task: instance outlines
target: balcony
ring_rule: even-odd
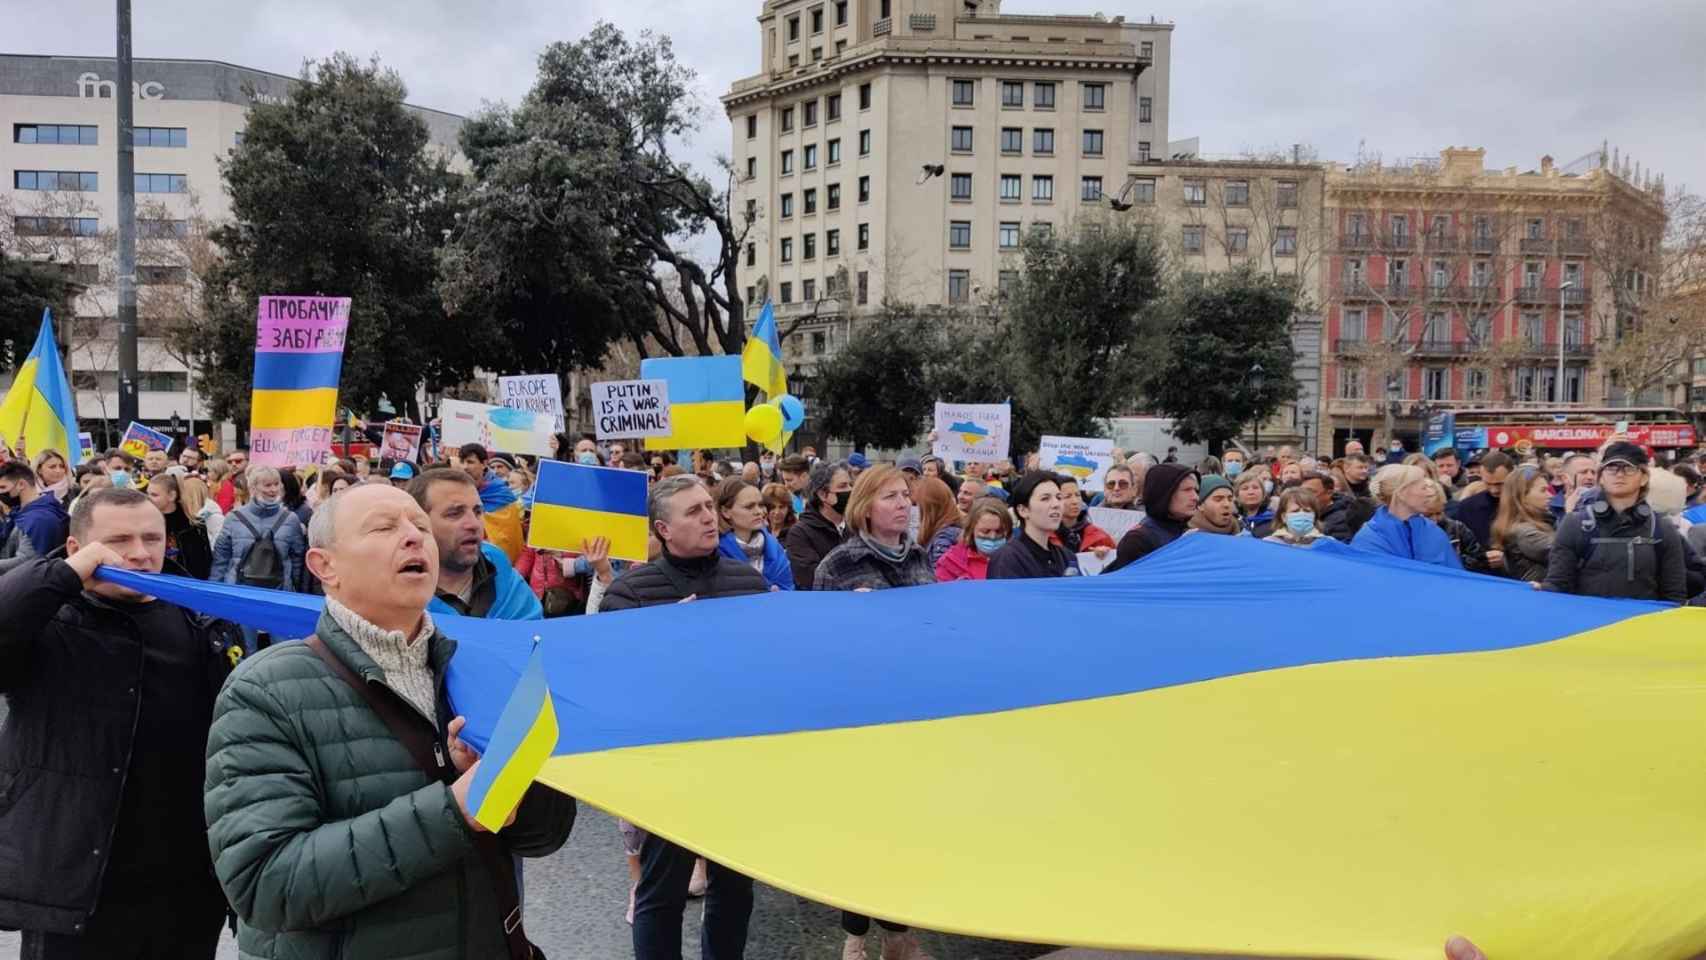
[[[1517,344],[1518,352],[1525,357],[1543,357],[1556,358],[1559,354],[1559,343],[1555,341],[1524,340]],[[1594,354],[1594,343],[1569,340],[1563,344],[1563,353],[1566,358],[1587,358]]]
[[[1498,238],[1488,235],[1479,235],[1472,238],[1471,245],[1471,250],[1476,253],[1497,253],[1499,249]]]
[[[1372,341],[1362,338],[1345,338],[1333,340],[1334,352],[1341,355],[1353,355],[1363,353],[1378,345],[1380,341]]]
[[[1403,231],[1390,231],[1383,236],[1381,245],[1383,249],[1391,251],[1409,251],[1414,248],[1415,240],[1415,235],[1407,230]]]
[[[1348,232],[1340,234],[1340,249],[1346,251],[1373,251],[1376,247],[1375,235],[1370,232]]]
[[[1431,230],[1420,235],[1423,249],[1430,252],[1443,253],[1461,252],[1465,247],[1456,232]]]
[[[890,34],[892,29],[892,18],[883,18],[875,21],[872,30],[873,36],[882,36]]]
[[[1382,295],[1380,289],[1363,278],[1354,278],[1343,281],[1340,286],[1341,298],[1347,300],[1359,300],[1374,299]]]
[[[1476,346],[1465,340],[1461,341],[1444,338],[1424,338],[1416,344],[1415,355],[1423,357],[1447,357],[1469,355]]]
[[[1409,301],[1418,297],[1420,290],[1415,286],[1406,284],[1400,281],[1395,281],[1387,285],[1385,289],[1385,299],[1389,302]]]
[[[1558,247],[1558,253],[1563,256],[1585,256],[1591,252],[1591,246],[1587,238],[1579,236],[1575,237],[1565,237],[1559,240]]]
[[[1520,251],[1525,254],[1538,254],[1543,255],[1551,253],[1553,248],[1552,241],[1545,237],[1523,237],[1520,241]]]
[[[1558,302],[1559,291],[1555,288],[1548,288],[1537,285],[1525,285],[1518,288],[1516,298],[1519,303],[1530,305],[1542,305]]]
[[[1585,304],[1587,293],[1578,282],[1571,287],[1559,290],[1561,303],[1565,307],[1579,307]]]

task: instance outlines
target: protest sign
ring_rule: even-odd
[[[579,554],[587,541],[600,537],[610,540],[609,557],[644,563],[648,555],[647,489],[649,480],[645,472],[546,460],[540,462],[527,544],[533,547]]]
[[[555,374],[528,374],[522,375],[498,377],[499,405],[537,413],[550,413],[554,419],[553,429],[558,432],[565,430],[564,412],[559,377]]]
[[[344,342],[352,303],[348,297],[264,296],[259,298],[250,439],[250,462],[257,465],[292,466],[317,463],[331,447]]]
[[[381,457],[400,462],[416,462],[423,430],[421,425],[402,423],[392,421],[386,423],[382,432],[381,448],[380,453]]]
[[[89,462],[93,460],[95,453],[92,433],[86,432],[78,432],[79,451],[83,462]]]
[[[667,380],[661,379],[598,382],[591,384],[591,396],[597,440],[670,436],[672,431]]]
[[[1078,552],[1075,559],[1081,576],[1098,576],[1104,571],[1104,560],[1092,552]]]
[[[155,430],[132,420],[120,441],[120,449],[134,458],[140,460],[153,450],[169,452],[173,442],[172,438],[166,433]]]
[[[1040,438],[1039,451],[1042,468],[1077,480],[1082,491],[1098,491],[1102,488],[1105,472],[1113,460],[1113,443],[1112,439],[1064,437],[1046,435]]]
[[[1089,510],[1090,522],[1107,533],[1117,544],[1126,532],[1141,523],[1146,514],[1141,510],[1100,507],[1091,507]]]
[[[1003,460],[1009,456],[1011,420],[1010,404],[965,404],[936,402],[935,407],[933,454],[945,460],[990,462]]]
[[[555,429],[552,415],[469,401],[444,400],[441,404],[443,444],[452,449],[468,443],[479,443],[489,451],[545,456],[550,455],[549,441]]]

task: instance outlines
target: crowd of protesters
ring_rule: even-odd
[[[1096,485],[1023,462],[956,464],[932,457],[818,459],[815,450],[738,462],[695,450],[689,458],[558,434],[551,457],[648,474],[649,560],[614,561],[603,538],[566,553],[524,545],[536,463],[469,444],[421,465],[353,457],[291,470],[249,463],[248,452],[154,451],[140,460],[115,448],[72,470],[58,450],[0,462],[0,681],[12,705],[0,759],[50,783],[0,814],[27,867],[0,889],[0,925],[24,928],[31,957],[100,956],[122,941],[161,946],[128,956],[209,956],[228,903],[242,923],[245,950],[266,956],[426,955],[444,942],[493,947],[497,934],[469,929],[519,896],[520,869],[495,868],[464,805],[473,758],[460,744],[441,681],[450,645],[432,624],[434,614],[530,620],[779,591],[895,589],[958,580],[1054,578],[1121,570],[1187,536],[1224,536],[1306,551],[1325,543],[1574,594],[1680,602],[1706,597],[1706,525],[1689,521],[1706,492],[1706,454],[1659,467],[1646,449],[1618,435],[1595,450],[1556,455],[1388,451],[1377,464],[1354,440],[1338,458],[1233,448],[1195,465],[1118,450]],[[742,956],[753,902],[751,879],[623,823],[632,881],[628,910],[638,960],[678,960],[688,898],[706,896],[701,954],[717,960]],[[327,597],[314,644],[291,643],[195,615],[94,577],[100,564]],[[385,739],[388,721],[338,682],[306,688],[287,681],[342,668],[382,678],[442,756],[439,774],[414,769],[405,750],[352,759],[355,739]],[[500,862],[552,852],[567,835],[574,804],[538,790],[519,813],[527,827],[505,835]],[[112,734],[101,714],[75,714],[91,688],[133,698],[143,720]],[[279,734],[284,718],[319,709],[347,718],[310,743]],[[925,955],[906,927],[877,917],[883,960],[917,960]],[[843,913],[843,960],[865,960],[872,917]],[[73,868],[47,867],[74,841],[95,852]],[[48,741],[80,745],[58,766],[39,760]],[[340,824],[352,841],[344,850],[311,848]],[[207,754],[195,736],[162,738],[159,730],[212,730]],[[304,786],[305,770],[331,763],[327,787]],[[284,825],[257,822],[266,804],[280,804]],[[316,891],[292,890],[298,876],[315,876]],[[386,778],[379,792],[356,785],[372,775]],[[388,862],[360,862],[380,845]],[[227,679],[245,655],[257,663]]]

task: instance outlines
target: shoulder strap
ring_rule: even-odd
[[[303,641],[342,680],[356,691],[410,754],[428,778],[447,784],[454,782],[458,775],[446,760],[436,737],[407,715],[394,697],[388,697],[360,677],[327,648],[317,635],[311,635]],[[513,862],[494,833],[476,833],[471,836],[495,888],[494,892],[504,917],[503,926],[510,960],[532,960],[536,952],[522,928],[522,911]]]
[[[239,510],[234,512],[230,515],[230,519],[236,520],[241,526],[245,527],[256,540],[262,539],[259,531],[248,518],[244,513]]]

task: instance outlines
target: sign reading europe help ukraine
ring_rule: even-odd
[[[559,378],[556,374],[526,374],[499,377],[497,381],[499,401],[503,406],[536,413],[550,413],[554,418],[554,431],[561,431],[565,429],[564,411]]]
[[[343,351],[351,304],[349,297],[287,296],[263,296],[259,300],[250,436],[251,462],[257,465],[290,466],[319,463],[331,445]]]
[[[945,460],[989,462],[1005,459],[1009,454],[1011,419],[1010,404],[966,404],[936,402],[935,407],[933,454]]]
[[[1104,438],[1081,438],[1044,435],[1040,438],[1039,453],[1042,468],[1076,480],[1082,489],[1099,490],[1102,486],[1105,472],[1113,461],[1113,440]]]

